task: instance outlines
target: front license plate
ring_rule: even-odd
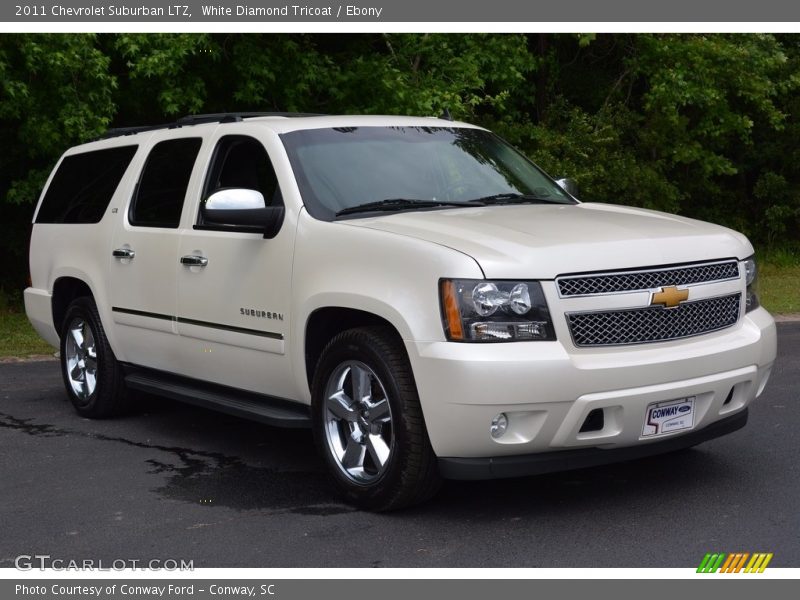
[[[692,428],[694,424],[694,411],[695,397],[690,397],[677,400],[659,402],[648,405],[645,416],[642,437],[655,436]]]

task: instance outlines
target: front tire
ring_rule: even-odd
[[[361,507],[381,511],[397,509],[425,501],[437,492],[441,483],[435,456],[428,437],[412,371],[401,341],[391,329],[384,327],[364,327],[343,332],[334,338],[324,350],[315,371],[312,387],[312,415],[315,441],[331,476],[348,501]]]
[[[68,306],[62,326],[60,344],[60,358],[62,374],[68,396],[79,415],[90,418],[105,418],[121,413],[128,407],[123,371],[116,359],[106,337],[94,300],[90,297],[79,297]]]

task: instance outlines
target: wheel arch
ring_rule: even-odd
[[[76,298],[87,296],[96,298],[89,284],[81,278],[73,276],[61,276],[56,279],[53,284],[52,295],[52,313],[54,326],[59,336],[61,335],[61,330],[66,313],[69,306]]]
[[[95,302],[108,342],[118,359],[122,360],[116,337],[112,315],[104,289],[98,288],[92,278],[87,273],[71,269],[64,269],[55,274],[51,288],[51,303],[53,326],[60,340],[64,316],[69,305],[74,299],[83,296],[91,297]]]
[[[386,317],[374,312],[346,306],[322,306],[311,311],[305,321],[303,337],[303,372],[309,392],[316,367],[325,347],[335,336],[344,331],[360,327],[375,326],[385,326],[395,333],[398,339],[402,340],[401,331]]]

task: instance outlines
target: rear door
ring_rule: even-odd
[[[187,193],[192,186],[196,160],[202,145],[202,138],[189,136],[176,139],[172,131],[154,133],[150,150],[140,173],[125,215],[121,218],[113,237],[109,280],[113,319],[118,329],[118,338],[124,360],[135,364],[171,371],[179,362],[175,319],[177,290],[175,280],[178,264],[179,225]]]
[[[293,394],[291,367],[286,348],[291,316],[290,301],[292,258],[295,230],[295,218],[288,214],[275,238],[265,240],[263,234],[243,227],[206,224],[198,207],[193,222],[186,227],[179,242],[178,256],[185,262],[178,271],[178,327],[182,354],[187,357],[182,373],[188,376],[230,386],[287,398]],[[250,135],[232,134],[242,129],[220,127],[212,141],[214,149],[198,200],[205,199],[215,191],[232,188],[255,190],[262,194],[267,205],[283,205],[281,190],[270,155],[280,151],[278,137],[258,131]]]

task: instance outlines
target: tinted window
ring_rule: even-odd
[[[130,221],[133,225],[155,227],[177,228],[192,171],[202,142],[201,138],[186,138],[159,142],[154,146],[149,155],[138,185],[135,199],[131,206]]]
[[[467,203],[487,196],[516,194],[536,197],[548,202],[569,203],[574,202],[556,183],[512,147],[490,132],[476,128],[408,127],[358,127],[300,130],[280,135],[298,181],[303,201],[313,217],[331,220],[337,212],[362,204],[390,199],[403,199]]]
[[[137,149],[137,146],[125,146],[67,156],[63,159],[48,188],[36,218],[36,223],[96,223],[100,221]]]
[[[255,139],[245,136],[225,136],[220,141],[215,152],[215,156],[206,187],[206,197],[215,191],[224,188],[244,188],[259,191],[264,196],[266,205],[280,204],[276,175],[268,155],[262,144]]]

